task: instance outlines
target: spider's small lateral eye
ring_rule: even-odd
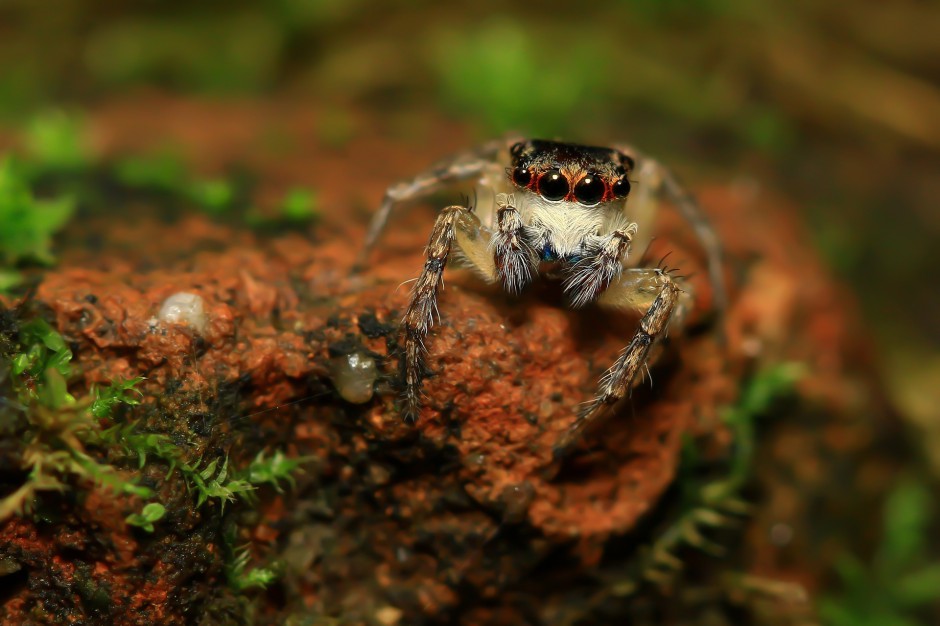
[[[591,174],[583,178],[575,185],[574,192],[575,198],[581,203],[587,205],[593,205],[598,203],[603,198],[605,191],[605,186],[602,180],[595,175]]]
[[[629,193],[631,188],[630,182],[625,178],[620,178],[613,184],[612,189],[615,197],[622,198],[626,197]]]
[[[532,172],[528,168],[522,167],[517,167],[512,170],[511,174],[512,182],[518,186],[523,187],[527,187],[531,181],[532,177]]]
[[[566,197],[569,191],[569,184],[567,179],[556,169],[545,172],[539,179],[538,184],[538,191],[541,196],[547,200],[554,201],[560,200]]]
[[[621,152],[620,155],[620,161],[627,169],[631,171],[635,169],[635,160],[628,155]]]

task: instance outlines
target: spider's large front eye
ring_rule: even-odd
[[[547,200],[554,201],[560,200],[566,197],[569,191],[569,184],[566,178],[556,169],[548,171],[539,178],[538,185],[538,191],[541,196]]]
[[[612,187],[612,190],[615,196],[619,198],[624,198],[629,194],[631,187],[630,182],[625,178],[621,178],[616,181]]]
[[[532,173],[528,168],[522,167],[517,167],[512,170],[511,176],[513,183],[521,187],[527,187],[532,179]]]
[[[602,180],[594,175],[589,175],[581,179],[575,186],[574,191],[575,198],[581,203],[587,205],[593,205],[598,203],[603,198],[605,191],[605,186]]]

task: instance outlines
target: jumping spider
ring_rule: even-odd
[[[637,267],[651,240],[652,224],[660,199],[669,199],[693,228],[707,254],[709,274],[719,312],[723,307],[724,297],[719,240],[692,197],[681,188],[674,176],[657,162],[625,146],[602,148],[543,140],[497,140],[445,160],[411,180],[390,187],[368,233],[364,254],[375,244],[396,204],[423,196],[463,179],[477,178],[476,207],[449,205],[440,213],[434,225],[426,251],[426,261],[401,324],[405,389],[403,417],[409,422],[417,419],[421,405],[420,393],[426,355],[424,339],[434,321],[444,267],[455,245],[463,260],[489,281],[498,282],[510,293],[520,293],[540,271],[549,278],[560,278],[574,308],[594,302],[605,307],[635,309],[643,314],[632,340],[602,379],[596,398],[582,411],[555,450],[564,451],[576,442],[584,428],[628,393],[638,373],[651,358],[651,347],[670,328],[680,331],[693,298],[688,283],[659,267]]]

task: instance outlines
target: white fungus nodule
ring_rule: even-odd
[[[203,299],[198,295],[186,292],[178,292],[168,297],[161,306],[158,317],[160,322],[168,324],[186,324],[199,333],[204,332],[207,324],[207,319]]]
[[[356,404],[361,404],[369,401],[373,395],[373,386],[377,376],[377,371],[374,359],[363,352],[356,351],[331,360],[331,368],[332,380],[336,389],[345,401]]]

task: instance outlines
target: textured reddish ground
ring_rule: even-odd
[[[567,312],[553,289],[539,288],[517,300],[461,272],[449,273],[440,305],[442,321],[428,341],[433,375],[425,381],[426,409],[415,427],[400,423],[395,405],[395,326],[408,299],[407,280],[416,276],[432,216],[423,209],[395,221],[366,274],[354,278],[348,271],[361,239],[365,213],[357,204],[375,205],[385,184],[413,171],[462,140],[443,126],[433,154],[404,158],[405,149],[363,133],[341,151],[324,151],[306,140],[312,114],[292,107],[241,107],[166,101],[149,103],[147,116],[137,101],[109,107],[93,123],[105,152],[142,148],[168,136],[182,143],[199,169],[212,172],[234,158],[259,172],[262,201],[296,182],[320,188],[324,221],[312,231],[267,239],[193,215],[171,225],[140,215],[83,225],[84,232],[100,228],[105,241],[97,251],[71,246],[35,294],[67,339],[75,343],[84,386],[141,374],[148,394],[179,382],[206,412],[221,386],[239,380],[243,414],[221,417],[221,422],[251,421],[255,439],[232,432],[232,459],[244,461],[265,444],[319,459],[285,502],[274,495],[262,501],[263,515],[241,529],[258,554],[279,554],[289,562],[281,598],[259,609],[274,621],[305,606],[314,615],[342,614],[351,622],[413,624],[421,615],[446,621],[517,623],[533,610],[551,623],[565,623],[565,577],[594,571],[611,537],[629,536],[675,480],[681,446],[688,436],[715,459],[727,453],[731,437],[721,422],[722,410],[736,401],[742,379],[768,365],[793,360],[808,363],[810,374],[800,385],[802,408],[792,421],[774,427],[759,464],[762,500],[744,533],[748,547],[737,560],[747,572],[818,585],[827,561],[852,535],[837,530],[848,515],[825,469],[846,460],[868,478],[852,487],[856,503],[879,493],[891,472],[868,451],[880,428],[881,403],[864,376],[867,359],[847,296],[834,285],[806,243],[807,237],[784,202],[746,187],[711,186],[698,190],[727,247],[731,305],[722,323],[724,346],[706,326],[710,295],[698,248],[680,219],[665,211],[650,258],[672,251],[671,264],[692,275],[698,304],[690,336],[672,336],[661,364],[621,413],[589,433],[583,454],[555,474],[550,450],[633,331],[637,319],[592,311]],[[93,564],[90,575],[136,609],[109,617],[115,624],[194,619],[186,611],[223,582],[211,553],[202,572],[171,575],[151,556],[143,560],[153,571],[141,578],[134,534],[120,521],[132,503],[117,503],[114,514],[96,504],[106,496],[98,494],[84,503],[85,517],[70,528],[79,533],[111,533],[113,549],[78,559]],[[353,344],[374,352],[383,373],[370,404],[350,406],[330,390],[330,352]],[[1,531],[19,555],[33,555],[30,577],[70,577],[65,536],[39,532],[29,521],[15,520]],[[210,325],[201,339],[185,327],[153,328],[151,321],[165,297],[177,291],[197,292],[206,302]],[[257,149],[258,137],[274,126],[298,139],[290,154],[276,156]],[[3,608],[10,624],[36,603],[37,585],[24,584],[8,597]],[[560,552],[573,560],[562,573],[538,564]],[[770,529],[783,523],[794,538],[779,545],[768,541]],[[831,504],[811,513],[809,503],[822,497]],[[521,540],[505,534],[524,527]]]

